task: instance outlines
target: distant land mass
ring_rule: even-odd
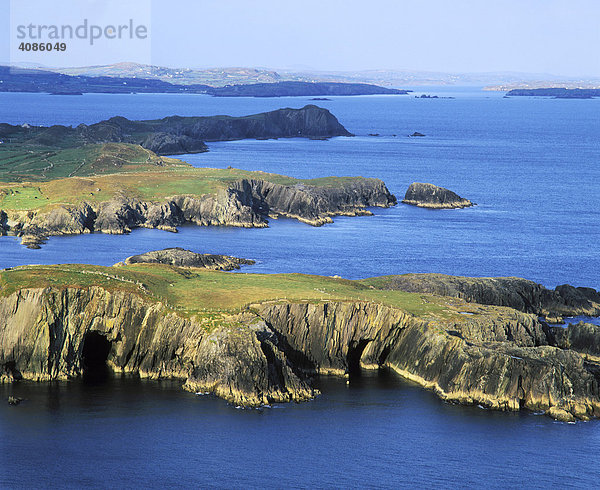
[[[45,92],[55,95],[80,95],[84,93],[181,93],[204,94],[223,97],[240,97],[318,96],[392,94],[402,95],[409,93],[405,90],[391,89],[363,83],[341,83],[294,81],[252,84],[246,85],[229,85],[222,87],[214,87],[203,84],[177,84],[153,78],[105,76],[68,75],[37,69],[17,69],[6,66],[0,66],[0,92]]]
[[[101,143],[122,143],[137,144],[159,155],[170,155],[188,153],[196,153],[208,151],[204,141],[227,141],[251,138],[256,139],[264,139],[298,137],[321,139],[337,136],[352,136],[328,110],[312,105],[307,105],[300,109],[286,108],[268,112],[239,117],[224,116],[192,117],[171,116],[155,120],[134,121],[118,116],[90,125],[81,124],[74,128],[60,125],[56,125],[48,127],[40,126],[0,124],[0,176],[2,175],[3,161],[10,161],[9,167],[14,164],[15,153],[20,154],[24,153],[27,161],[36,160],[36,153],[43,154],[50,151],[54,154],[57,150]]]
[[[571,89],[565,88],[537,88],[533,89],[518,89],[510,90],[505,96],[528,96],[551,97],[558,98],[581,99],[588,99],[598,97],[600,97],[600,88],[596,89],[585,89],[575,88]]]
[[[600,88],[600,78],[594,77],[586,78],[561,76],[543,73],[499,72],[471,73],[457,73],[402,69],[380,69],[345,71],[331,71],[286,68],[281,69],[250,67],[227,67],[193,68],[169,67],[128,62],[119,62],[114,64],[78,67],[49,67],[31,64],[19,64],[14,66],[73,76],[126,78],[166,82],[170,84],[187,86],[204,85],[211,87],[223,87],[231,85],[239,85],[282,82],[286,81],[309,82],[363,83],[387,87],[404,88],[410,86],[471,86],[484,87],[488,90],[504,91],[516,88],[564,87],[569,88]]]
[[[406,95],[410,91],[404,90],[396,89],[361,83],[316,82],[282,81],[282,82],[253,84],[243,85],[235,85],[210,89],[209,93],[214,96],[225,97],[270,97],[293,96],[343,96],[389,94],[390,95]]]

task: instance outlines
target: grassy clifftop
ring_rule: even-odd
[[[118,143],[108,143],[50,152],[0,152],[0,209],[17,211],[30,210],[43,210],[57,205],[76,204],[84,201],[94,203],[106,201],[118,194],[149,201],[158,200],[175,195],[190,195],[196,197],[213,193],[240,179],[257,179],[284,185],[336,186],[353,179],[349,177],[333,177],[301,180],[281,175],[232,169],[195,168],[180,160],[158,156],[152,152],[137,145]]]
[[[149,299],[159,301],[185,314],[194,314],[209,311],[232,313],[239,311],[250,304],[274,301],[368,301],[399,308],[416,316],[429,319],[444,318],[461,318],[459,312],[472,310],[471,306],[458,300],[449,302],[447,298],[396,291],[387,291],[374,289],[355,281],[329,277],[299,274],[265,274],[231,273],[176,267],[158,264],[138,264],[116,267],[69,264],[68,265],[26,266],[0,271],[0,296],[6,296],[20,289],[53,287],[62,288],[85,288],[97,286],[110,290],[127,291]]]

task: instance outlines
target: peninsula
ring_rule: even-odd
[[[366,369],[388,369],[432,391],[444,400],[510,411],[525,409],[543,412],[561,421],[585,420],[600,416],[600,327],[587,324],[551,328],[536,315],[505,306],[493,306],[449,296],[397,290],[394,278],[374,278],[361,281],[297,274],[239,274],[163,264],[159,263],[133,263],[116,267],[81,265],[24,266],[0,271],[0,381],[7,382],[66,380],[101,369],[153,379],[170,378],[181,380],[185,389],[195,393],[214,394],[238,406],[253,407],[279,402],[309,400],[318,394],[310,380],[315,375],[356,376]],[[494,284],[491,278],[479,284],[482,298]],[[598,292],[579,291],[598,307]],[[468,283],[470,279],[458,277],[457,282]]]
[[[123,117],[114,117],[91,125],[81,124],[74,128],[69,126],[56,125],[48,127],[42,126],[0,124],[0,139],[3,143],[0,148],[0,166],[3,160],[13,157],[9,152],[28,153],[28,161],[32,158],[31,153],[68,148],[76,148],[83,145],[108,142],[137,144],[160,155],[170,155],[208,151],[204,141],[226,141],[244,139],[261,139],[298,137],[322,139],[338,136],[352,136],[328,110],[312,105],[307,105],[300,109],[287,108],[241,117],[222,116],[190,117],[171,116],[155,120],[132,121]],[[3,165],[11,165],[10,161]]]
[[[204,77],[200,80],[213,84],[197,83],[197,79],[188,71],[156,68],[166,75],[154,77],[147,74],[145,70],[136,70],[128,76],[113,76],[111,70],[97,72],[92,70],[86,75],[81,74],[73,75],[48,70],[19,68],[7,66],[0,66],[0,92],[41,92],[59,95],[79,95],[85,93],[107,93],[116,94],[145,93],[175,93],[202,94],[223,97],[337,96],[376,95],[376,94],[401,95],[408,94],[407,90],[392,89],[367,83],[306,81],[281,81],[276,77],[262,73],[258,70],[249,70],[240,77],[238,72],[230,78],[222,74],[216,80]],[[268,77],[269,83],[246,83],[251,80],[259,80]],[[220,86],[223,80],[228,80],[224,86]],[[245,83],[231,83],[239,80]],[[72,72],[68,69],[63,71]]]

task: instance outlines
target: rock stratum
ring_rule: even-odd
[[[149,267],[162,267],[161,274],[172,274],[170,281],[192,281],[189,276],[179,279],[181,268],[146,264],[78,271],[87,282],[62,286],[20,287],[14,285],[16,274],[36,275],[36,267],[2,272],[0,307],[0,363],[3,382],[22,380],[44,381],[77,377],[105,362],[115,373],[129,373],[152,379],[167,378],[181,379],[187,391],[212,393],[238,406],[256,406],[276,402],[309,400],[318,393],[310,386],[314,375],[351,375],[366,369],[388,369],[431,390],[444,400],[510,411],[525,409],[543,412],[561,421],[584,420],[600,416],[600,327],[580,324],[557,330],[540,321],[537,316],[506,307],[467,303],[461,299],[385,291],[350,281],[295,275],[291,278],[297,286],[299,280],[319,281],[317,289],[324,293],[326,288],[356,287],[365,294],[377,294],[373,299],[287,300],[268,300],[251,303],[236,311],[184,314],[154,296],[145,276],[118,276],[123,269],[140,274]],[[213,283],[223,277],[233,282],[226,287],[228,295],[260,276],[207,271]],[[88,283],[95,273],[101,280],[130,281],[130,292]],[[393,297],[400,303],[386,304],[373,300]],[[422,305],[411,313],[408,307],[416,301]],[[440,309],[420,311],[436,303]]]
[[[355,216],[372,214],[366,207],[387,207],[396,204],[396,199],[381,180],[369,178],[348,178],[331,185],[309,185],[301,183],[293,185],[284,185],[258,179],[242,179],[217,190],[214,194],[196,195],[177,195],[161,201],[145,201],[122,194],[102,202],[82,202],[76,205],[59,205],[47,211],[36,211],[0,210],[0,235],[12,235],[21,237],[23,245],[36,249],[50,236],[93,233],[124,234],[138,227],[153,228],[175,232],[178,226],[187,223],[203,226],[268,227],[268,218],[286,217],[295,219],[313,226],[319,226],[332,222],[332,216]]]
[[[428,183],[422,183],[414,182],[409,187],[402,202],[406,204],[427,208],[436,209],[455,209],[469,207],[475,205],[472,202],[459,196],[455,193],[447,189]]]

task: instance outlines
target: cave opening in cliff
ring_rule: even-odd
[[[85,334],[82,351],[82,363],[84,379],[87,381],[102,381],[109,377],[110,371],[107,362],[108,357],[111,347],[111,342],[103,335],[97,332],[89,332]]]
[[[358,343],[351,345],[348,350],[347,358],[348,374],[351,376],[358,377],[361,373],[360,361],[363,353],[366,347],[370,340],[365,339],[361,339]]]

